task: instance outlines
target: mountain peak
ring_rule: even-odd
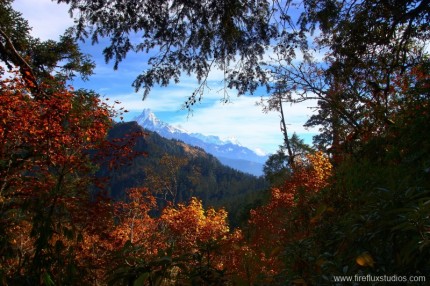
[[[153,131],[157,131],[161,129],[169,129],[169,132],[175,132],[175,128],[159,120],[156,116],[151,110],[152,109],[144,109],[141,114],[133,119],[134,122],[135,120],[138,124],[146,129]]]
[[[154,118],[155,120],[156,118],[155,114],[150,110],[152,109],[144,109],[140,115],[135,117],[133,120],[137,122],[138,122],[139,125],[143,126],[144,124],[147,120],[153,122],[154,122]]]

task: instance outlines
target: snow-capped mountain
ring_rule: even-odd
[[[183,129],[174,127],[158,119],[150,109],[144,109],[142,113],[134,119],[139,125],[148,130],[153,131],[166,138],[180,140],[190,145],[199,147],[218,158],[222,163],[238,170],[258,176],[263,175],[263,164],[267,161],[267,156],[263,156],[241,145],[235,138],[223,139],[213,135],[209,136],[198,133],[190,133]]]
[[[187,133],[186,131],[172,126],[159,120],[155,115],[150,109],[144,109],[142,113],[138,116],[133,119],[133,121],[135,121],[140,125],[146,129],[160,133],[160,132],[165,133],[173,134],[174,133]]]

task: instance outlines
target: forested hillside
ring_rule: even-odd
[[[140,134],[136,140],[133,150],[137,155],[121,166],[109,170],[108,166],[102,167],[98,175],[108,179],[107,188],[110,196],[115,199],[126,199],[126,189],[140,187],[148,187],[158,200],[161,206],[170,201],[174,204],[188,202],[193,196],[203,201],[203,206],[226,207],[229,214],[242,215],[248,203],[263,197],[268,186],[264,179],[243,173],[221,164],[218,159],[199,148],[190,146],[180,141],[166,139],[154,132],[142,129],[136,122],[116,123],[108,133],[108,140],[116,140],[130,137],[134,134]],[[235,224],[239,222],[237,217],[231,217]]]
[[[12,0],[2,0],[0,9],[0,285],[15,285],[337,285],[384,284],[428,285],[430,278],[430,131],[430,8],[428,1],[400,0],[327,1],[323,0],[285,1],[247,0],[162,1],[142,0],[57,0],[69,5],[76,18],[76,26],[57,41],[43,41],[33,37],[27,22],[11,5]],[[117,69],[129,52],[144,54],[144,69],[132,85],[146,98],[154,86],[180,82],[182,74],[196,77],[199,84],[183,105],[191,111],[197,102],[203,101],[211,72],[222,72],[224,89],[234,89],[241,95],[265,91],[260,99],[264,110],[278,112],[284,141],[278,152],[270,157],[264,169],[271,186],[265,199],[235,197],[255,189],[259,181],[222,166],[211,156],[177,141],[163,141],[154,134],[144,137],[136,123],[114,123],[124,110],[109,105],[94,91],[73,88],[67,84],[79,75],[85,78],[93,71],[94,63],[80,49],[79,38],[105,43],[104,56]],[[317,101],[316,114],[305,124],[321,128],[311,149],[290,131],[283,105]],[[211,208],[210,204],[224,205],[234,212],[240,204],[246,205],[250,212],[233,216],[246,222],[235,228],[230,225],[226,208]]]

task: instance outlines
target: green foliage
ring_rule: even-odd
[[[138,76],[132,85],[137,89],[144,88],[144,98],[155,84],[166,86],[172,81],[177,83],[182,73],[189,75],[195,74],[201,85],[190,98],[187,104],[192,106],[201,95],[200,91],[204,88],[208,74],[212,69],[217,68],[225,70],[229,75],[229,85],[254,90],[258,85],[250,80],[244,81],[239,79],[246,77],[258,77],[265,78],[264,72],[259,68],[257,64],[269,42],[272,35],[277,33],[268,21],[270,16],[269,5],[266,1],[193,1],[155,2],[147,0],[135,2],[121,1],[89,1],[61,0],[57,2],[70,3],[71,12],[78,11],[77,35],[83,37],[90,37],[95,44],[102,37],[110,37],[110,44],[104,50],[105,60],[114,60],[114,68],[117,69],[120,62],[131,52],[155,53],[148,59],[149,69]],[[228,65],[236,59],[236,54],[239,54],[241,65],[239,73],[228,71]],[[131,36],[139,35],[139,42],[132,41]]]
[[[0,8],[0,59],[9,69],[14,68],[19,68],[23,78],[28,80],[33,88],[37,87],[42,80],[55,86],[60,81],[71,80],[78,72],[84,80],[91,75],[95,65],[88,55],[83,54],[75,40],[70,29],[61,36],[59,41],[49,40],[45,41],[32,37],[30,33],[31,28],[21,14],[13,9],[11,4],[13,0],[4,0]],[[51,80],[52,75],[56,77],[56,80]]]
[[[143,258],[133,258],[128,251],[136,253],[143,252],[143,250],[128,243],[117,255],[121,261],[124,257],[129,257],[127,265],[122,265],[112,270],[109,276],[108,286],[125,285],[135,286],[140,285],[162,285],[166,286],[171,285],[228,285],[223,271],[217,270],[209,264],[203,263],[199,263],[203,253],[189,253],[181,255],[177,257],[172,257],[171,248],[165,252],[161,250],[157,257],[148,261]]]
[[[272,186],[278,186],[283,184],[288,177],[290,173],[288,166],[288,157],[282,149],[280,149],[274,154],[270,155],[264,166],[263,171],[265,175],[265,178],[269,181]]]
[[[285,273],[279,278],[291,281],[299,277],[312,284],[324,284],[331,280],[333,275],[426,275],[430,270],[430,265],[427,259],[430,253],[429,237],[430,217],[429,143],[429,133],[421,131],[428,128],[429,114],[428,110],[429,98],[422,92],[416,96],[409,96],[410,88],[404,96],[412,104],[403,104],[396,114],[395,121],[383,132],[376,134],[369,141],[360,141],[360,147],[348,153],[344,153],[345,157],[335,170],[335,175],[331,184],[313,198],[320,206],[314,210],[309,226],[313,231],[311,237],[286,245],[284,253]],[[298,260],[302,262],[300,269],[294,268]]]
[[[181,259],[172,259],[171,254],[161,251],[157,258],[150,260],[136,256],[143,251],[140,246],[134,246],[128,241],[118,253],[114,254],[114,259],[118,259],[120,261],[120,265],[111,271],[109,276],[107,285],[111,286],[120,285],[128,285],[132,286],[136,285],[171,285],[169,284],[161,284],[164,280],[168,279],[172,268],[181,265]],[[122,261],[124,257],[128,257],[128,263],[123,265]]]
[[[303,139],[300,139],[296,133],[292,133],[294,134],[289,139],[289,144],[293,159],[290,160],[288,154],[286,145],[281,146],[275,154],[272,154],[266,162],[263,169],[265,176],[266,180],[268,180],[273,187],[278,187],[282,185],[290,176],[292,171],[292,166],[289,165],[289,162],[293,162],[296,160],[300,160],[305,158],[306,154],[310,153],[313,150],[306,144],[305,144]]]

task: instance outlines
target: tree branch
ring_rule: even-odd
[[[31,82],[31,83],[38,91],[38,84],[32,68],[28,63],[20,54],[16,49],[14,45],[11,40],[5,32],[0,28],[0,34],[4,39],[6,42],[6,47],[2,46],[5,50],[5,52],[9,51],[11,52],[13,56],[11,60],[14,64],[20,68],[20,71],[22,75],[25,80]]]

